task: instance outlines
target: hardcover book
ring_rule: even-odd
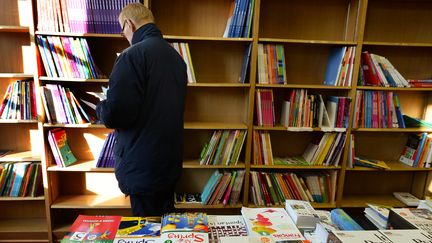
[[[286,200],[286,203],[285,208],[291,218],[296,224],[298,228],[315,228],[317,223],[319,222],[319,217],[310,203],[306,201],[296,200]]]

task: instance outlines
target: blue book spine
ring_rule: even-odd
[[[326,72],[324,78],[324,84],[327,85],[334,86],[336,83],[340,70],[341,63],[346,49],[346,47],[336,47],[331,49],[328,59]]]
[[[420,143],[418,147],[415,159],[413,165],[413,167],[418,167],[418,163],[424,147],[425,142],[427,137],[427,133],[422,133]]]

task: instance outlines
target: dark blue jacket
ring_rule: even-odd
[[[100,102],[97,107],[97,114],[99,118],[107,127],[116,129],[117,135],[117,143],[115,148],[116,162],[115,172],[121,191],[126,194],[141,194],[152,193],[173,187],[180,176],[182,168],[183,146],[183,116],[187,82],[186,65],[180,55],[164,40],[160,31],[154,24],[147,24],[137,29],[133,36],[131,46],[122,52],[115,62],[109,81],[109,89],[106,100]]]

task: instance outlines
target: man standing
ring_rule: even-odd
[[[132,3],[123,8],[118,19],[122,29],[122,34],[129,42],[131,46],[122,52],[115,62],[109,81],[109,90],[107,94],[107,99],[100,102],[97,107],[97,117],[109,128],[115,128],[117,135],[117,142],[115,147],[116,163],[115,174],[122,192],[130,197],[132,211],[135,216],[157,216],[174,210],[174,191],[175,185],[181,174],[183,154],[183,116],[187,82],[186,65],[180,55],[164,40],[160,31],[156,26],[151,11],[142,4],[138,3]]]

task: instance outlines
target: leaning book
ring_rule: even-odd
[[[112,243],[116,235],[117,230],[121,220],[121,216],[99,216],[79,215],[69,230],[66,234],[61,242],[64,243],[93,242],[96,243]]]

